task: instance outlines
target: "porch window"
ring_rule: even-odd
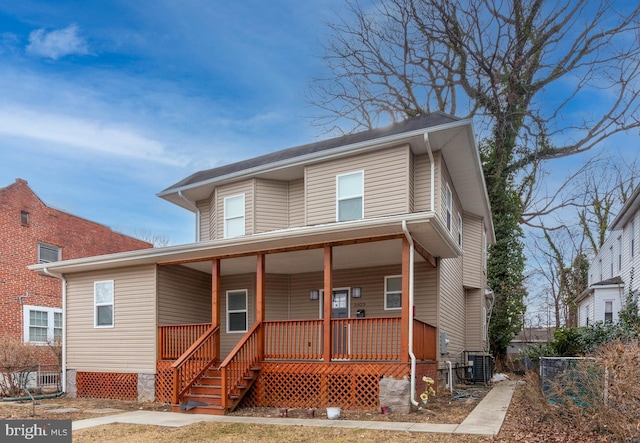
[[[445,206],[446,214],[446,224],[447,228],[451,233],[452,227],[452,193],[450,188],[448,184],[446,184],[445,193],[445,202],[446,208]]]
[[[232,290],[226,292],[227,304],[227,333],[233,333],[238,332],[245,333],[248,329],[248,313],[247,290]]]
[[[364,176],[364,171],[356,172],[336,176],[337,183],[336,187],[337,191],[336,205],[337,221],[341,221],[356,220],[364,218],[363,208]]]
[[[605,301],[604,317],[604,321],[609,323],[613,322],[613,301]]]
[[[398,310],[402,308],[402,276],[386,276],[385,279],[385,310]]]
[[[114,283],[113,279],[108,281],[100,281],[94,282],[94,328],[113,327],[114,325]]]
[[[59,247],[38,242],[38,263],[48,263],[58,261],[60,260],[60,249]]]
[[[224,237],[226,238],[237,237],[245,235],[245,198],[244,194],[224,198]]]
[[[56,308],[29,306],[25,305],[23,308],[24,328],[24,341],[30,343],[48,343],[53,341],[62,337],[62,309]]]

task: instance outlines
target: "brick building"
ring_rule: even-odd
[[[62,297],[60,280],[44,274],[28,270],[29,265],[153,247],[148,243],[113,231],[105,226],[48,206],[32,191],[25,180],[17,179],[13,184],[0,189],[0,336],[19,339],[29,343],[44,344],[61,335],[62,327]]]

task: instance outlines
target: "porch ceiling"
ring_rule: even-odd
[[[384,241],[338,246],[333,248],[333,269],[351,269],[363,267],[385,266],[401,263],[402,239],[393,239]],[[322,248],[287,252],[268,254],[265,263],[266,273],[283,274],[315,272],[322,271],[323,267],[324,253]],[[256,256],[225,259],[221,263],[221,275],[229,275],[256,272]],[[184,265],[203,272],[211,273],[211,260],[186,264]],[[416,253],[415,262],[421,262],[425,260]]]

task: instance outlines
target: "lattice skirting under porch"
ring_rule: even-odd
[[[79,372],[76,374],[77,392],[77,397],[94,398],[104,398],[128,400],[137,400],[138,396],[138,373],[112,373],[90,372]]]
[[[173,372],[170,366],[175,362],[172,360],[162,360],[157,362],[157,372],[155,382],[155,396],[156,402],[167,403],[172,403],[173,383]]]
[[[384,376],[399,379],[410,376],[410,364],[345,363],[273,362],[263,362],[260,366],[260,373],[257,381],[241,402],[240,407],[296,407],[301,408],[339,406],[344,409],[370,411],[379,410],[379,380]],[[422,375],[428,375],[436,379],[437,367],[436,363],[420,363],[416,369],[421,384]],[[420,387],[416,391],[421,392]]]

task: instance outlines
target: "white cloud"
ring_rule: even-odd
[[[27,52],[34,55],[50,58],[56,60],[62,57],[75,54],[80,55],[86,55],[89,51],[87,42],[82,37],[78,35],[78,28],[74,23],[66,28],[47,32],[43,29],[33,30],[29,36],[29,43],[26,48]]]
[[[144,136],[132,128],[117,123],[83,119],[76,117],[52,114],[12,107],[1,107],[0,112],[0,135],[44,142],[51,147],[62,147],[74,153],[79,150],[95,154],[100,154],[125,158],[136,159],[177,166],[182,166],[186,163],[184,159],[170,154],[161,142]]]

